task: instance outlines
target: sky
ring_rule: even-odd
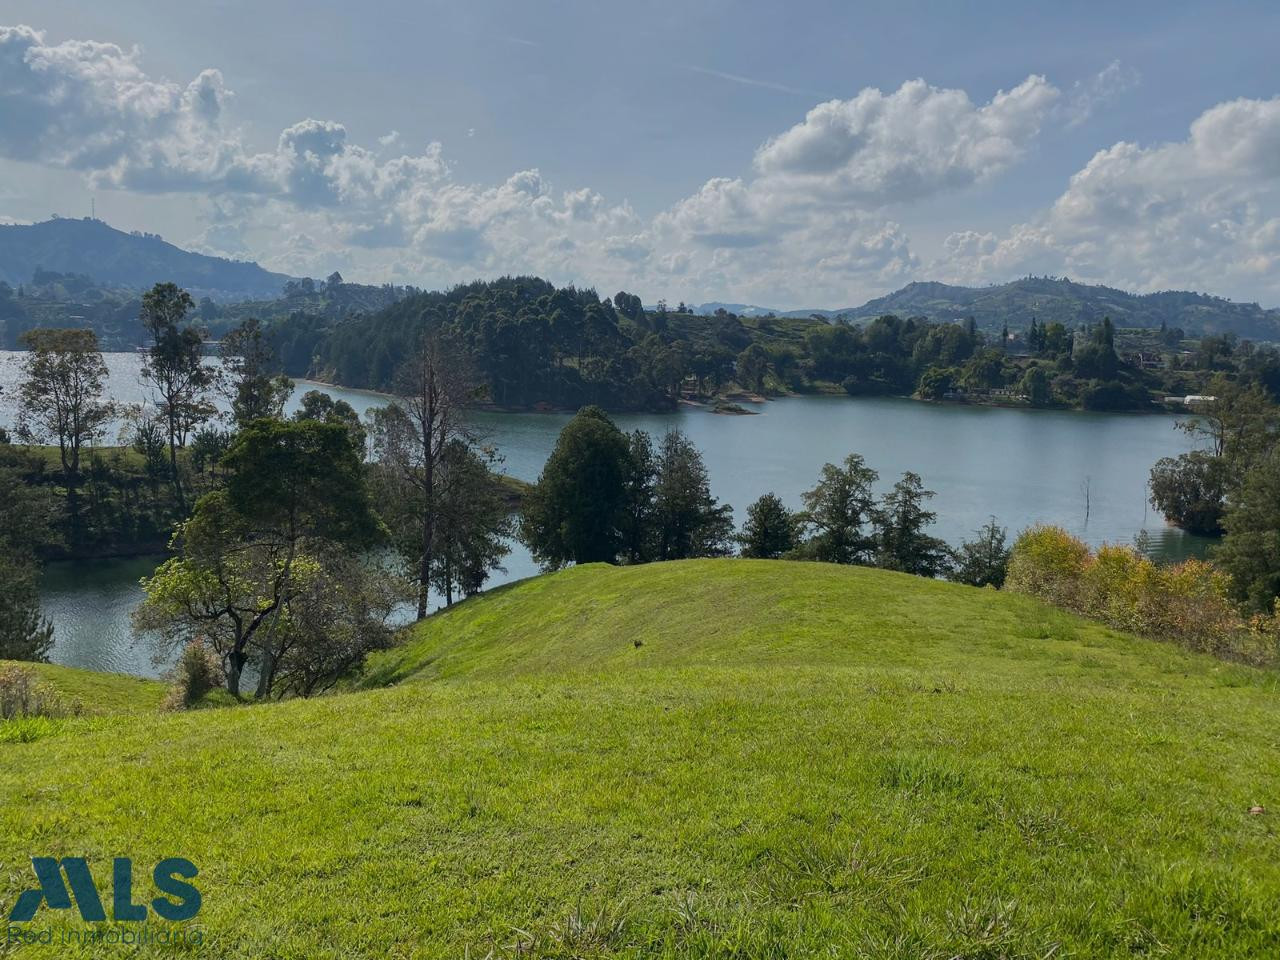
[[[718,300],[787,308],[852,306],[918,279],[978,285],[1044,274],[1138,290],[1189,289],[1280,306],[1280,81],[1273,41],[1280,33],[1280,5],[1273,2],[808,2],[501,0],[497,2],[202,2],[7,0],[0,12],[0,223],[90,213],[122,229],[152,231],[183,247],[247,260],[290,274],[434,287],[518,272],[673,303]]]

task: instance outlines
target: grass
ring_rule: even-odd
[[[205,954],[220,957],[789,957],[1004,958],[1152,956],[1238,959],[1273,955],[1280,940],[1280,766],[1276,676],[1116,633],[1023,598],[864,569],[723,559],[631,568],[585,567],[504,587],[430,618],[367,670],[364,689],[311,701],[170,715],[123,714],[0,748],[0,906],[30,883],[29,855],[85,856],[105,876],[115,855],[146,865],[177,854],[199,865]],[[79,928],[81,922],[45,908],[34,925]],[[29,955],[77,956],[58,943]]]
[[[90,715],[133,714],[154,713],[159,707],[167,686],[158,681],[50,664],[20,664],[33,670],[41,680],[56,688],[63,696],[79,701],[86,713]],[[0,665],[12,665],[11,662],[0,661]]]

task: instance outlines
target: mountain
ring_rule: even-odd
[[[30,283],[36,270],[85,275],[103,286],[141,290],[161,281],[171,281],[187,289],[197,299],[207,296],[218,302],[278,298],[290,276],[267,271],[255,263],[215,257],[183,250],[152,234],[127,233],[113,228],[101,220],[57,218],[31,225],[0,225],[0,279],[14,286]]]
[[[1159,328],[1162,323],[1191,335],[1230,333],[1254,340],[1280,340],[1280,310],[1262,308],[1256,303],[1240,303],[1208,294],[1180,291],[1167,291],[1141,295],[1106,286],[1077,283],[1064,278],[1030,277],[999,285],[967,287],[934,282],[913,282],[897,291],[855,307],[836,309],[799,309],[783,311],[755,305],[715,302],[704,303],[695,309],[698,314],[713,315],[718,308],[742,316],[762,316],[770,314],[786,318],[807,318],[815,315],[850,322],[869,320],[882,315],[923,316],[942,323],[972,317],[980,328],[999,330],[1006,323],[1011,330],[1026,329],[1034,318],[1042,323],[1059,322],[1071,327],[1109,317],[1120,327]]]
[[[1231,333],[1249,339],[1280,340],[1280,310],[1262,308],[1256,303],[1240,303],[1206,294],[1183,291],[1169,291],[1140,295],[1105,286],[1084,284],[1061,278],[1030,277],[999,285],[975,288],[932,282],[914,282],[893,293],[867,302],[862,306],[830,312],[848,321],[868,320],[881,315],[924,316],[939,322],[973,317],[979,327],[998,330],[1005,323],[1013,330],[1028,328],[1033,318],[1042,323],[1058,321],[1069,327],[1110,317],[1118,327],[1158,328],[1163,324],[1186,331],[1189,335]]]

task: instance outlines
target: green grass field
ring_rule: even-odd
[[[142,871],[163,857],[184,855],[200,867],[202,954],[220,957],[873,957],[877,958],[1270,957],[1280,954],[1280,685],[1277,676],[1115,633],[1024,598],[861,568],[716,559],[628,568],[588,566],[498,589],[430,618],[399,648],[371,663],[361,689],[313,701],[160,715],[148,711],[64,722],[37,742],[0,744],[0,903],[5,911],[31,879],[29,855],[83,856],[106,877],[112,856],[131,856]],[[31,926],[82,928],[79,918],[45,908]],[[54,944],[22,955],[77,956],[76,949]]]

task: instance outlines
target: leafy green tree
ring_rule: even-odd
[[[949,390],[953,388],[956,372],[954,368],[934,365],[927,368],[921,375],[918,382],[916,393],[921,399],[932,400],[941,400]]]
[[[1214,455],[1222,459],[1227,472],[1229,486],[1235,488],[1255,463],[1268,453],[1280,439],[1280,407],[1273,403],[1263,388],[1256,384],[1242,384],[1218,374],[1210,382],[1208,387],[1214,399],[1200,406],[1192,416],[1180,422],[1178,427],[1193,437],[1208,441]]]
[[[1002,385],[1005,360],[1002,351],[994,349],[984,349],[974,354],[965,365],[961,374],[962,383],[969,389],[993,389]]]
[[[36,568],[34,562],[0,553],[0,660],[46,661],[53,642],[54,628],[42,615],[36,580]]]
[[[246,539],[272,544],[281,557],[276,592],[277,601],[266,637],[273,642],[277,635],[276,625],[283,608],[282,599],[288,594],[293,563],[306,541],[321,541],[356,548],[370,547],[383,533],[369,503],[360,459],[344,426],[310,422],[292,423],[262,419],[254,422],[239,433],[223,461],[230,472],[225,489],[226,503]],[[262,645],[258,697],[270,692],[282,649],[268,642]]]
[[[877,472],[867,466],[861,455],[849,454],[841,466],[825,463],[818,486],[802,495],[805,508],[802,522],[814,531],[802,548],[805,555],[819,561],[846,564],[870,564],[877,546],[871,526],[875,515],[875,502],[872,487],[878,478]]]
[[[113,415],[114,406],[102,398],[108,374],[95,332],[85,329],[40,329],[27,332],[22,338],[28,350],[21,363],[23,378],[19,388],[18,436],[28,442],[52,440],[58,444],[64,482],[67,489],[67,506],[73,540],[79,538],[80,526],[79,490],[82,483],[81,460],[83,448],[98,439]]]
[[[1114,327],[1109,318],[1104,317],[1102,323],[1093,327],[1089,334],[1087,341],[1076,349],[1072,357],[1072,363],[1078,376],[1085,379],[1096,379],[1102,381],[1114,380],[1118,373],[1119,361],[1114,349]]]
[[[166,562],[143,584],[146,597],[133,617],[136,630],[155,633],[171,645],[181,648],[199,636],[206,637],[223,661],[229,692],[239,697],[243,671],[251,662],[258,670],[257,698],[264,698],[277,689],[277,672],[305,635],[295,628],[294,600],[305,593],[316,578],[325,576],[327,559],[339,551],[360,551],[375,544],[383,532],[370,507],[361,463],[343,426],[310,422],[292,423],[261,419],[239,432],[224,462],[230,473],[224,488],[202,497],[174,540],[182,554]]]
[[[622,554],[626,562],[632,564],[649,562],[657,558],[659,552],[656,540],[656,496],[659,468],[651,437],[646,431],[635,430],[628,437],[630,459],[625,484],[625,505],[621,525]]]
[[[499,482],[492,470],[492,458],[485,458],[459,439],[447,445],[438,475],[436,544],[433,552],[435,571],[431,582],[451,606],[456,592],[469,597],[480,591],[493,570],[500,570],[503,558],[510,552],[509,539],[515,531],[508,505]]]
[[[799,534],[797,518],[774,493],[764,494],[748,507],[746,524],[738,538],[742,556],[750,558],[773,559],[781,558],[796,548]]]
[[[230,447],[232,440],[232,434],[209,425],[196,431],[190,445],[190,458],[192,467],[203,476],[207,469],[216,473],[217,466]],[[149,437],[140,437],[141,451],[150,459],[154,450],[163,451],[163,441],[159,434],[158,428],[152,426],[152,432]]]
[[[752,343],[739,354],[736,361],[736,376],[740,383],[749,390],[757,394],[764,393],[764,378],[768,368],[768,355],[760,344]]]
[[[974,539],[963,542],[956,554],[954,567],[947,571],[947,579],[977,587],[989,586],[1002,587],[1006,578],[1011,551],[1007,544],[1007,531],[998,525],[993,515],[982,528],[977,531]]]
[[[1019,390],[1027,399],[1032,406],[1041,407],[1048,405],[1052,399],[1052,394],[1049,377],[1044,368],[1037,363],[1033,363],[1027,369],[1019,381]]]
[[[215,371],[204,363],[201,332],[184,323],[195,307],[190,294],[171,283],[159,283],[142,296],[140,320],[152,339],[142,370],[143,377],[157,392],[161,413],[166,426],[172,486],[180,508],[185,514],[186,504],[177,458],[177,449],[185,443],[186,434],[196,425],[211,415],[214,409],[207,403],[205,393],[216,383]]]
[[[1250,609],[1262,613],[1272,612],[1280,595],[1280,448],[1275,448],[1258,461],[1246,475],[1237,493],[1233,495],[1223,522],[1226,534],[1214,556],[1215,562],[1230,574],[1233,595]]]
[[[561,432],[554,449],[532,491],[524,499],[520,533],[536,560],[549,570],[571,563],[616,562],[624,544],[622,535],[627,507],[627,482],[631,472],[629,441],[601,409],[585,406]]]
[[[709,477],[700,452],[684,433],[673,429],[664,436],[658,455],[658,476],[655,491],[655,516],[659,559],[667,560],[723,555],[729,552],[729,544],[733,531],[731,506],[719,504],[710,491]]]
[[[1191,532],[1207,535],[1218,535],[1221,531],[1228,485],[1228,470],[1223,460],[1206,451],[1197,450],[1171,458],[1162,458],[1151,469],[1149,482],[1150,502],[1170,522]]]
[[[46,488],[26,483],[19,468],[8,465],[6,456],[0,463],[0,660],[45,661],[53,641],[53,626],[42,617],[37,585],[38,568],[36,557],[38,551],[59,541],[55,526],[57,507],[53,493]]]
[[[276,674],[271,693],[275,697],[294,696],[309,697],[324,692],[361,665],[370,653],[392,647],[395,632],[388,621],[396,605],[408,598],[402,581],[390,576],[366,558],[333,548],[321,552],[296,575],[288,602],[287,641],[279,645]]]
[[[277,373],[278,360],[262,325],[257,319],[249,318],[223,336],[221,350],[226,389],[230,402],[233,422],[240,428],[260,418],[280,418],[293,389],[293,381],[282,373]]]
[[[344,400],[333,398],[328,394],[318,390],[309,390],[301,398],[299,409],[294,412],[293,419],[297,421],[314,421],[340,424],[348,430],[354,448],[363,456],[367,442],[367,432],[354,408]]]
[[[951,551],[944,541],[924,532],[936,519],[936,514],[924,508],[924,503],[935,495],[933,491],[924,489],[921,477],[908,470],[884,498],[875,516],[877,547],[877,566],[925,577],[934,577],[946,571],[951,561]]]

